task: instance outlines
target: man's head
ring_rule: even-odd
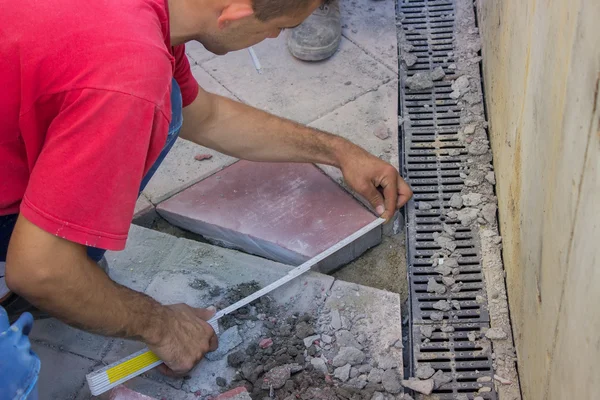
[[[210,51],[216,54],[224,54],[228,52],[249,47],[262,41],[267,38],[276,38],[283,29],[295,27],[307,18],[316,8],[322,4],[323,0],[170,0],[169,5],[171,16],[172,41],[176,43],[180,37],[185,41],[193,39],[199,41]]]

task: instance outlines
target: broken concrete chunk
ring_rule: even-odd
[[[469,78],[463,75],[458,78],[454,81],[453,82],[451,86],[453,91],[458,91],[461,93],[465,93],[467,88],[469,88]]]
[[[457,219],[458,215],[456,211],[448,211],[446,214],[446,215],[449,219],[453,220]]]
[[[356,378],[360,373],[359,369],[355,367],[351,367],[350,372],[350,378]]]
[[[432,209],[432,205],[430,203],[421,201],[421,202],[418,203],[418,209],[421,211],[429,210]]]
[[[455,328],[452,326],[448,325],[444,325],[441,327],[441,331],[444,333],[450,333],[455,331]]]
[[[342,325],[342,323],[340,315],[338,310],[332,310],[331,313],[331,320],[330,324],[332,328],[332,329],[337,330],[341,329]]]
[[[362,351],[356,348],[350,347],[342,347],[337,355],[333,358],[333,365],[338,368],[347,364],[354,365],[361,364],[364,360],[366,356]]]
[[[463,393],[456,395],[456,400],[469,400],[467,395]]]
[[[354,337],[348,330],[340,330],[335,333],[336,342],[339,347],[353,347],[362,350],[362,346]]]
[[[452,307],[448,301],[444,300],[440,300],[434,303],[433,303],[432,307],[437,310],[442,311],[450,311]]]
[[[415,374],[417,378],[424,380],[431,378],[435,373],[435,371],[431,366],[430,364],[423,364],[418,367]]]
[[[457,212],[457,217],[460,221],[462,226],[468,226],[472,224],[477,218],[478,216],[479,210],[474,208],[465,208],[458,211]]]
[[[401,56],[401,58],[405,63],[408,67],[410,67],[417,63],[418,57],[414,54],[406,53],[402,53]]]
[[[219,338],[219,345],[216,351],[206,354],[205,358],[211,361],[216,361],[222,359],[228,353],[243,342],[243,340],[239,333],[237,324],[223,332]]]
[[[453,285],[450,290],[453,293],[457,293],[461,291],[464,284],[463,282],[458,282]]]
[[[427,286],[427,292],[432,293],[440,294],[444,294],[446,292],[446,288],[444,285],[437,283],[435,279],[433,278],[429,278]]]
[[[443,231],[448,235],[452,236],[453,237],[455,235],[456,231],[456,229],[449,225],[445,223],[443,223],[442,226]]]
[[[408,380],[402,380],[402,386],[413,390],[424,395],[428,395],[432,393],[434,384],[433,379],[421,380],[415,378],[411,378]]]
[[[451,286],[455,284],[455,279],[453,278],[444,276],[443,278],[442,276],[442,282],[447,286]]]
[[[458,300],[451,300],[452,307],[456,309],[456,310],[460,310],[461,308],[460,304]]]
[[[315,370],[324,374],[328,374],[327,366],[325,362],[322,358],[318,357],[320,358],[312,358],[311,360],[311,364]]]
[[[461,94],[460,91],[456,90],[453,90],[449,95],[449,97],[453,99],[457,99],[459,98]]]
[[[372,369],[373,368],[372,366],[368,364],[364,364],[359,367],[359,372],[363,374],[366,373],[368,374]]]
[[[383,373],[381,382],[384,388],[388,393],[395,394],[402,392],[402,387],[398,373],[396,369],[389,369]]]
[[[434,267],[434,272],[438,273],[444,276],[450,275],[452,272],[452,268],[443,264],[442,265],[438,265],[435,269]]]
[[[449,238],[445,236],[438,236],[435,240],[436,244],[438,244],[442,249],[446,249],[450,251],[454,251],[456,249],[457,245],[455,241],[451,238]]]
[[[378,367],[381,369],[386,370],[395,368],[399,368],[399,364],[397,360],[393,357],[388,355],[389,356],[384,356],[379,360]]]
[[[369,373],[367,379],[370,382],[376,383],[380,383],[382,381],[383,373],[384,375],[384,370],[377,368],[373,368]]]
[[[476,206],[480,204],[483,200],[483,196],[481,194],[477,193],[468,193],[470,194],[463,195],[461,196],[463,201],[463,204],[468,207]]]
[[[420,327],[420,331],[423,336],[430,339],[433,333],[434,329],[432,326],[425,325],[421,325]]]
[[[468,153],[474,155],[482,155],[487,153],[489,149],[488,143],[483,141],[478,140],[470,143],[468,147]]]
[[[485,176],[486,181],[493,185],[496,183],[495,176],[495,175],[494,171],[489,171]]]
[[[463,204],[463,200],[459,194],[458,193],[454,193],[451,197],[448,203],[449,206],[453,208],[459,209],[462,208]]]
[[[274,389],[278,389],[284,386],[286,381],[291,377],[291,371],[289,365],[283,365],[274,368],[267,372],[262,379],[261,389],[268,390],[271,386]]]
[[[489,328],[485,335],[488,339],[493,340],[502,340],[507,339],[508,335],[502,329],[498,328]]]
[[[466,135],[471,135],[475,133],[476,125],[472,124],[470,124],[465,127],[463,131]]]
[[[445,73],[442,67],[441,66],[437,66],[431,73],[430,76],[433,81],[438,81],[443,79],[445,75]]]
[[[484,205],[481,212],[485,220],[490,224],[494,222],[496,217],[497,206],[493,203],[489,203],[489,204]]]
[[[431,312],[430,315],[430,319],[433,321],[442,321],[443,319],[443,313],[441,312]]]
[[[307,346],[307,348],[313,345],[315,341],[319,340],[321,337],[321,335],[317,334],[318,335],[314,335],[304,338],[303,341],[306,348]]]
[[[412,90],[419,91],[429,89],[434,86],[433,80],[428,72],[419,72],[406,79],[406,84],[408,88]]]
[[[384,124],[377,126],[373,132],[376,137],[382,140],[388,139],[390,136],[390,134],[388,129]]]
[[[433,376],[432,377],[434,384],[434,389],[438,389],[443,385],[452,382],[453,379],[451,375],[446,374],[441,370],[437,370]]]
[[[334,377],[338,379],[343,382],[345,382],[349,379],[351,366],[350,364],[346,364],[345,366],[339,367],[334,370]]]
[[[484,398],[480,396],[475,396],[473,400],[485,400]]]

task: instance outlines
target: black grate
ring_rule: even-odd
[[[467,150],[458,138],[461,110],[457,100],[451,98],[451,79],[435,82],[433,88],[417,92],[407,90],[404,86],[405,79],[420,71],[429,71],[441,66],[450,79],[456,69],[450,68],[455,61],[455,0],[399,0],[398,6],[400,37],[405,38],[404,44],[412,45],[410,53],[417,56],[417,62],[410,67],[400,64],[400,112],[404,123],[400,124],[403,174],[413,189],[414,199],[406,207],[407,233],[407,251],[411,307],[413,368],[426,361],[436,368],[452,374],[453,381],[433,391],[439,399],[454,399],[463,392],[470,399],[477,395],[487,399],[497,399],[491,380],[492,375],[491,343],[480,335],[481,330],[490,326],[477,232],[470,227],[464,227],[457,221],[445,219],[445,211],[449,209],[448,202],[453,194],[460,193],[464,186],[463,177],[467,175]],[[456,253],[460,254],[458,261],[458,274],[450,276],[464,286],[456,293],[447,290],[441,295],[427,292],[427,283],[431,277],[441,284],[441,274],[434,271],[432,255],[441,251],[433,235],[444,232],[444,224],[455,231]],[[432,313],[439,318],[440,314],[432,305],[442,299],[459,306],[442,313],[443,323],[454,328],[454,332],[440,332],[440,322],[431,319]],[[420,326],[432,326],[436,329],[430,339],[421,336]],[[428,210],[418,210],[420,201],[430,205]],[[477,393],[482,386],[490,387],[492,391]],[[469,339],[477,336],[475,343]]]

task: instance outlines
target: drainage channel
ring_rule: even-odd
[[[414,199],[406,206],[407,240],[407,253],[410,301],[410,348],[413,373],[420,364],[428,363],[435,369],[452,376],[452,381],[434,389],[433,394],[440,399],[472,399],[477,396],[490,400],[498,398],[493,382],[492,346],[483,333],[490,325],[479,238],[476,228],[462,225],[459,220],[448,218],[449,202],[453,194],[460,194],[465,186],[465,177],[468,172],[466,145],[458,137],[464,127],[461,118],[461,103],[453,94],[452,81],[457,78],[455,54],[459,51],[456,30],[456,0],[398,0],[397,9],[400,60],[412,58],[407,68],[406,62],[400,62],[399,96],[401,160],[402,172],[414,191]],[[451,230],[456,247],[452,251],[452,259],[458,261],[445,283],[439,271],[433,271],[441,260],[451,260],[435,239],[446,230]],[[406,79],[418,72],[429,71],[441,66],[446,74],[444,80],[436,81],[431,89],[412,91],[406,88]],[[428,282],[433,278],[438,284],[447,285],[443,293],[428,291]],[[433,306],[442,299],[453,306],[451,310],[441,312]],[[459,286],[448,285],[453,279]]]

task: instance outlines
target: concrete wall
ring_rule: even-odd
[[[524,400],[600,399],[600,98],[600,0],[477,0],[477,10],[483,45],[484,80],[499,200],[499,214],[504,245],[503,254],[507,275],[507,284]]]

